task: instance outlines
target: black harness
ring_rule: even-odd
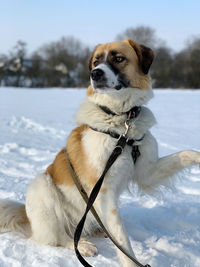
[[[143,134],[142,138],[138,139],[128,139],[127,137],[126,142],[126,144],[132,147],[131,155],[132,155],[133,160],[134,164],[136,163],[137,159],[140,155],[140,151],[139,150],[138,145],[132,145],[136,142],[142,141],[144,137],[144,136]],[[120,137],[120,135],[114,132],[108,131],[102,131],[97,129],[90,126],[91,129],[95,131],[110,135],[112,138],[119,139]]]
[[[109,115],[116,116],[126,114],[129,119],[135,119],[139,116],[141,109],[141,107],[140,106],[136,106],[132,108],[128,111],[126,112],[121,114],[117,114],[110,110],[108,107],[104,106],[99,106],[103,111]],[[140,155],[140,151],[139,150],[138,145],[134,145],[135,142],[139,142],[142,141],[145,135],[144,135],[139,139],[131,139],[127,138],[126,140],[126,144],[132,147],[132,151],[131,153],[133,160],[134,164],[136,163],[137,159]],[[89,126],[92,130],[106,134],[110,135],[111,137],[119,140],[119,139],[121,135],[115,132],[111,131],[106,131],[100,130],[91,126]]]

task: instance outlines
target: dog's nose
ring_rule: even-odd
[[[92,80],[97,81],[99,81],[104,74],[104,71],[100,69],[95,69],[91,71],[91,76]]]

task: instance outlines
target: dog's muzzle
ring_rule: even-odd
[[[119,90],[122,88],[122,84],[120,82],[118,78],[118,74],[115,74],[108,64],[104,63],[101,63],[90,72],[91,82],[92,85],[94,89],[107,90],[112,89]]]

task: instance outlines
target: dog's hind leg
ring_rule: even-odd
[[[182,151],[162,158],[158,158],[158,152],[156,140],[154,138],[149,132],[144,139],[144,141],[140,148],[141,155],[136,163],[135,167],[135,177],[136,181],[141,189],[149,191],[159,184],[166,184],[168,178],[172,177],[175,174],[180,171],[184,168],[200,163],[200,152],[190,150],[186,151]]]
[[[29,219],[31,225],[31,229],[32,233],[31,238],[35,241],[40,244],[56,246],[62,246],[74,250],[74,245],[73,240],[68,234],[65,228],[66,223],[65,221],[67,218],[63,216],[62,199],[62,195],[55,185],[52,181],[50,175],[45,174],[41,174],[36,178],[30,186],[27,193],[26,208],[27,215]],[[82,255],[87,256],[92,256],[97,253],[96,247],[90,242],[82,238],[79,243],[79,249]]]
[[[64,245],[64,242],[70,240],[64,230],[64,223],[61,221],[63,220],[61,202],[61,196],[58,191],[50,176],[45,174],[39,174],[29,187],[27,192],[26,205],[26,212],[30,222],[31,226],[32,235],[31,236],[32,239],[41,244],[57,246],[60,245]]]

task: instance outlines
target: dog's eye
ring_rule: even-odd
[[[120,63],[124,61],[126,59],[124,57],[120,56],[116,57],[115,56],[115,61],[116,63]]]
[[[93,64],[94,64],[95,68],[99,63],[99,61],[97,60],[95,60]]]

